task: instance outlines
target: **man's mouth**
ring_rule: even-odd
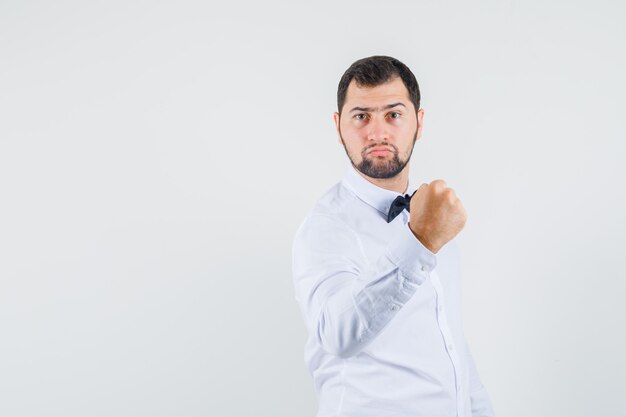
[[[385,147],[374,147],[367,152],[368,155],[379,156],[383,156],[389,154],[387,153],[391,153],[391,150],[389,148]]]

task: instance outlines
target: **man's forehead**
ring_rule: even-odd
[[[400,77],[396,77],[386,83],[375,86],[359,86],[354,79],[350,82],[346,92],[346,96],[345,105],[385,105],[391,102],[399,102],[408,106],[410,101],[407,89]]]

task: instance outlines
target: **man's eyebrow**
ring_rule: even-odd
[[[381,109],[377,108],[357,107],[352,108],[349,112],[358,111],[363,111],[372,112],[381,110],[385,110],[398,106],[402,106],[406,108],[406,107],[403,103],[399,102],[396,103],[388,104]]]

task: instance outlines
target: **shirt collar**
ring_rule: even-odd
[[[343,183],[356,194],[358,198],[379,211],[386,217],[392,203],[397,196],[401,196],[405,194],[411,195],[413,191],[410,177],[408,181],[407,191],[403,194],[382,188],[368,181],[359,174],[354,166],[350,163],[342,180]]]

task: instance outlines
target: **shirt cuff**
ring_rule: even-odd
[[[387,257],[400,269],[401,273],[413,282],[420,284],[427,278],[430,272],[436,267],[437,261],[436,255],[426,248],[417,238],[413,233],[407,224],[402,230],[397,238],[388,245],[386,252]]]

